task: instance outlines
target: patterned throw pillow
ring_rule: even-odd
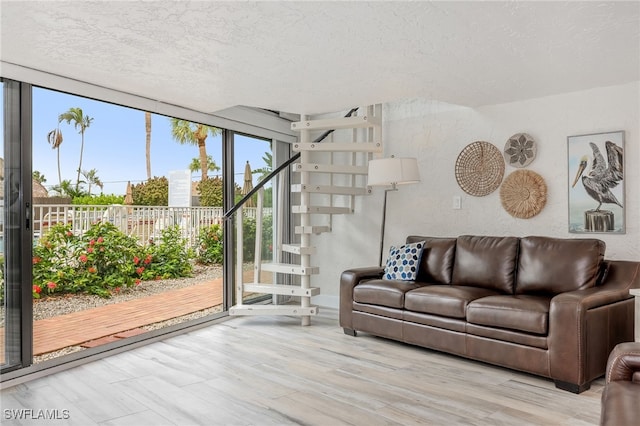
[[[399,247],[391,246],[389,256],[385,268],[383,279],[390,280],[414,281],[416,279],[425,242],[421,241],[416,243],[406,244]]]

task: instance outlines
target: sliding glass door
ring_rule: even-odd
[[[243,236],[242,241],[235,241],[236,245],[240,244],[242,248],[242,280],[245,283],[273,284],[273,274],[262,270],[262,264],[274,262],[274,219],[273,208],[274,188],[273,181],[264,181],[273,170],[272,163],[273,158],[272,141],[233,132],[234,172],[234,181],[235,185],[234,204],[242,202],[242,218]],[[265,299],[265,295],[246,291],[243,295],[243,303],[249,303]],[[256,192],[248,198],[245,198],[260,184],[265,184],[260,188],[256,188]],[[240,222],[237,214],[234,220],[237,227]],[[237,264],[234,270],[238,274],[240,270]]]
[[[2,261],[2,275],[0,279],[2,300],[2,310],[0,332],[2,339],[2,346],[0,352],[2,371],[7,371],[29,365],[32,353],[30,342],[24,340],[24,336],[28,335],[31,325],[31,294],[28,284],[30,279],[31,239],[31,224],[30,209],[31,187],[29,178],[30,168],[30,145],[31,131],[30,127],[31,89],[30,85],[10,80],[2,80],[3,103],[2,108],[3,152],[0,171],[1,190],[0,243]]]
[[[0,105],[0,116],[4,117],[0,123],[0,129],[2,129],[3,138],[0,142],[2,157],[0,160],[0,252],[0,258],[2,259],[0,273],[0,298],[2,305],[0,308],[0,364],[3,368],[10,365],[15,364],[16,355],[12,355],[10,348],[12,339],[11,332],[7,332],[7,309],[6,305],[7,297],[7,290],[5,282],[6,274],[4,228],[6,207],[5,188],[5,160],[4,139],[5,124],[4,122],[5,84],[2,80],[0,87],[3,101]]]
[[[3,260],[0,279],[0,363],[4,381],[84,358],[224,316],[233,302],[234,258],[237,242],[232,238],[234,221],[224,216],[290,154],[289,145],[296,138],[289,133],[289,123],[270,112],[243,108],[215,116],[177,109],[177,115],[183,113],[191,119],[178,118],[4,79],[2,83],[3,148],[0,163],[0,256]],[[259,264],[276,260],[275,227],[287,222],[277,221],[276,202],[289,196],[275,193],[276,182],[288,180],[288,171],[267,182],[259,202],[255,195],[245,206],[243,220],[249,231],[244,242],[245,260]],[[247,281],[274,282],[274,277],[246,265]],[[257,131],[262,137],[227,128],[223,126]],[[280,214],[288,216],[289,208],[280,204]],[[255,301],[257,295],[251,294],[246,297]],[[261,126],[250,125],[255,118]]]
[[[291,153],[290,144],[274,139],[261,138],[230,131],[229,142],[232,146],[234,171],[233,176],[236,188],[233,201],[235,207],[241,206],[232,217],[235,231],[232,245],[238,250],[233,257],[234,285],[234,303],[250,304],[261,302],[282,303],[282,299],[267,293],[261,293],[245,288],[241,295],[237,287],[241,278],[243,284],[289,284],[287,276],[269,271],[266,264],[286,262],[280,249],[283,241],[290,242],[290,222],[289,185],[290,167],[274,174],[278,166],[289,160]],[[240,224],[242,228],[238,234]]]
[[[222,129],[203,124],[41,88],[33,88],[33,221],[36,238],[33,260],[34,312],[34,363],[48,361],[59,356],[108,348],[133,337],[146,335],[187,322],[223,313],[222,242],[215,239],[223,232]]]

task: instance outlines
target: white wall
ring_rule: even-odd
[[[604,240],[607,245],[606,258],[640,260],[640,82],[472,109],[421,100],[413,100],[384,104],[383,127],[385,155],[417,157],[422,180],[419,184],[402,186],[399,191],[389,193],[385,245],[385,256],[390,244],[402,244],[407,235],[456,236],[463,234],[524,236],[535,235],[576,238],[593,236]],[[567,136],[612,131],[625,130],[626,234],[569,234],[568,229],[568,203]],[[502,151],[508,138],[519,131],[530,134],[537,143],[537,157],[527,168],[538,173],[545,179],[548,190],[546,207],[537,215],[529,219],[518,219],[511,216],[502,208],[498,190],[485,197],[470,196],[459,187],[455,178],[454,167],[458,154],[469,143],[479,140],[489,141]],[[355,215],[337,216],[333,218],[333,232],[313,238],[319,252],[314,261],[320,268],[320,275],[313,277],[312,284],[321,288],[321,294],[312,301],[319,305],[338,307],[340,273],[347,268],[377,265],[379,253],[379,236],[383,201],[381,189],[375,188],[371,196],[358,198]],[[452,210],[453,195],[462,197],[462,210]],[[516,169],[506,165],[505,177]]]

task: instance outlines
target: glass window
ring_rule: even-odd
[[[23,125],[23,117],[30,108],[30,87],[15,81],[3,80],[2,85],[3,102],[2,111],[3,152],[0,170],[1,191],[0,204],[2,210],[0,228],[0,242],[2,261],[2,274],[0,278],[2,303],[0,333],[2,344],[0,348],[2,371],[7,371],[28,364],[30,359],[30,347],[22,344],[22,330],[31,326],[27,319],[30,306],[25,306],[22,296],[27,288],[30,275],[24,271],[29,263],[31,246],[29,237],[30,219],[25,212],[28,201],[30,185],[26,181],[30,150],[27,142],[30,137],[30,129]]]
[[[223,309],[222,246],[222,129],[40,88],[33,90],[33,201],[35,246],[33,260],[34,363],[100,346],[153,330],[220,313]]]
[[[3,373],[35,365],[30,372],[56,365],[67,355],[65,362],[145,338],[141,335],[163,329],[170,331],[225,315],[232,301],[233,266],[236,241],[229,237],[235,220],[224,220],[224,214],[271,171],[274,152],[283,152],[281,162],[289,156],[288,143],[258,137],[17,82],[6,80],[2,85],[3,144],[0,228],[0,255],[3,259],[0,294],[3,302],[0,313],[0,361]],[[274,260],[277,195],[270,181],[259,196],[255,194],[244,208],[243,221],[248,230],[244,247],[248,279],[272,283],[275,275],[253,267]],[[273,134],[288,139],[285,123],[273,121],[276,131],[251,125],[249,118],[261,116],[258,110],[238,109],[239,122],[202,114],[194,116],[262,131],[266,137]],[[271,296],[247,294],[246,302]],[[18,370],[2,377],[6,380],[25,374]],[[283,205],[279,205],[280,211],[290,211]]]
[[[4,220],[5,210],[4,183],[5,179],[4,144],[4,136],[0,142],[2,157],[0,160],[0,256],[1,260],[0,279],[0,300],[2,303],[0,315],[0,337],[2,338],[0,342],[0,365],[4,366],[7,362],[6,350],[7,346],[7,336],[5,330],[7,309],[5,304],[6,298],[5,278],[6,274],[4,239]],[[0,122],[0,129],[3,136],[4,134],[4,81],[0,85],[3,101],[0,105],[0,115],[3,119]]]
[[[262,264],[274,262],[274,248],[275,244],[274,225],[274,186],[270,180],[261,190],[257,192],[244,202],[242,210],[243,218],[242,256],[243,260],[242,271],[243,283],[274,284],[273,273],[262,270]],[[234,161],[235,203],[239,202],[273,171],[273,162],[272,141],[240,134],[234,132],[233,139]],[[243,303],[250,303],[270,297],[262,294],[245,291],[243,295]]]

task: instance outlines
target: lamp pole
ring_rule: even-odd
[[[385,228],[386,218],[387,200],[387,196],[388,192],[393,191],[397,191],[397,183],[391,183],[392,187],[393,188],[385,189],[384,193],[382,218],[381,225],[380,250],[379,257],[379,266],[383,266],[383,258],[384,242]]]
[[[391,188],[386,188],[384,194],[383,209],[381,227],[380,243],[379,266],[383,265],[383,260],[384,242],[386,218],[387,198],[389,191],[397,191],[397,184],[414,183],[420,181],[419,173],[417,165],[417,159],[413,158],[397,158],[393,156],[389,158],[370,160],[368,164],[368,186],[391,186]]]

